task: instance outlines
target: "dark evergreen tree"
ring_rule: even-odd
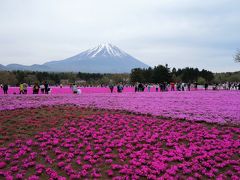
[[[171,76],[169,68],[167,66],[157,65],[159,66],[155,66],[153,70],[152,80],[154,82],[152,83],[168,82],[172,81],[171,80]]]
[[[139,68],[134,68],[136,69],[132,69],[130,76],[130,79],[132,83],[140,82],[144,82],[145,80],[143,74],[143,70]]]

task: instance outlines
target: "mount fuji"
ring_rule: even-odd
[[[2,67],[2,69],[13,70],[22,70],[37,71],[60,72],[76,72],[99,73],[128,73],[134,68],[148,68],[149,66],[138,60],[112,44],[107,43],[105,44],[101,44],[94,48],[85,51],[81,53],[71,57],[61,60],[48,62],[41,65],[37,65],[37,64],[29,66],[25,66],[17,64],[11,64]]]
[[[134,68],[145,68],[149,67],[149,66],[136,59],[112,44],[106,43],[107,44],[102,44],[92,49],[87,50],[81,53],[69,58],[62,60],[58,61],[54,61],[48,62],[42,65],[46,66],[55,71],[58,71],[67,72],[65,71],[78,72],[103,73],[128,73]]]

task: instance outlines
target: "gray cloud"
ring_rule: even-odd
[[[129,1],[95,0],[86,1],[76,0],[24,0],[20,1],[16,0],[1,0],[0,3],[0,63],[5,64],[14,63],[31,64],[38,63],[40,64],[50,60],[63,59],[104,42],[110,42],[118,46],[122,49],[146,63],[153,66],[159,64],[167,63],[171,66],[181,67],[192,66],[217,71],[231,71],[240,70],[240,65],[233,62],[233,55],[240,46],[240,23],[239,19],[240,15],[239,9],[240,5],[240,1],[236,0],[213,0],[209,1],[193,0],[184,0],[180,1],[176,0],[133,0]]]

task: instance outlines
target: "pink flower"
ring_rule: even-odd
[[[24,175],[20,173],[19,173],[17,174],[16,175],[16,179],[23,179],[24,177]]]
[[[108,170],[107,172],[108,176],[113,176],[114,174],[115,173],[111,170]]]
[[[1,163],[0,161],[0,169],[3,169],[6,165],[6,163],[2,161]]]
[[[57,145],[59,142],[59,140],[57,139],[53,139],[53,145]]]
[[[33,142],[30,138],[30,140],[26,141],[26,143],[29,147],[30,146],[34,143]]]
[[[19,170],[17,166],[14,166],[9,169],[13,172],[17,172]]]
[[[56,165],[60,168],[61,168],[66,164],[64,162],[60,162]]]
[[[84,177],[86,177],[88,173],[84,168],[81,172],[81,175]]]

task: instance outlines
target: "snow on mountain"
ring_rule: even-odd
[[[126,53],[115,46],[111,44],[107,43],[103,44],[101,44],[98,46],[92,49],[85,51],[85,54],[91,58],[93,58],[97,56],[105,56],[122,57],[127,56],[127,54]]]

